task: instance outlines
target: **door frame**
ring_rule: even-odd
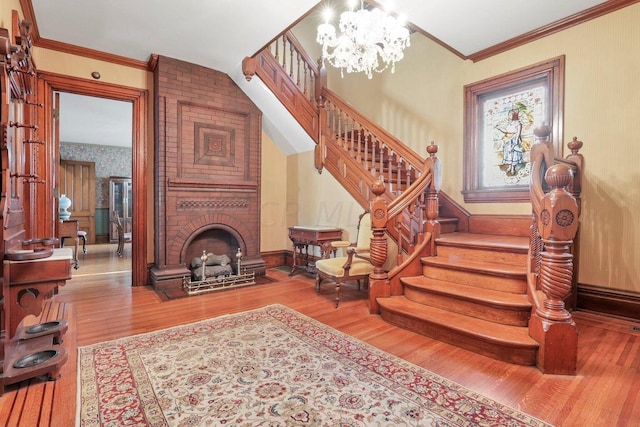
[[[36,196],[36,203],[39,208],[38,212],[48,212],[49,214],[39,220],[36,226],[38,235],[52,235],[55,231],[55,222],[57,215],[53,208],[54,192],[59,186],[59,146],[55,146],[53,135],[55,118],[53,108],[54,92],[64,92],[130,102],[132,103],[132,181],[133,186],[132,225],[132,286],[149,284],[147,261],[147,227],[143,224],[154,224],[147,220],[147,196],[146,189],[153,186],[144,185],[147,174],[147,144],[148,90],[135,88],[52,73],[39,71],[37,82],[38,86],[37,95],[38,102],[44,108],[39,108],[40,135],[45,139],[45,160],[41,165],[41,174],[49,178],[50,185],[45,185]]]

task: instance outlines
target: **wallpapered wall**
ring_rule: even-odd
[[[121,147],[76,143],[61,142],[60,147],[60,160],[86,161],[95,163],[96,193],[96,235],[108,233],[109,209],[109,177],[113,176],[126,177],[131,177],[132,171],[132,149],[127,147]]]
[[[96,209],[109,208],[109,176],[127,177],[131,177],[132,169],[132,148],[75,143],[61,142],[60,149],[60,160],[86,161],[95,163],[96,185]]]

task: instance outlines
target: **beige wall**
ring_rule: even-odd
[[[494,214],[498,213],[529,214],[529,204],[464,204],[461,193],[463,174],[463,86],[468,84],[561,55],[566,55],[564,127],[564,143],[576,136],[585,143],[582,152],[587,160],[583,188],[583,206],[578,281],[584,284],[640,293],[640,228],[634,214],[640,211],[640,174],[636,166],[640,160],[640,145],[637,141],[640,129],[640,54],[640,3],[479,62],[464,61],[419,34],[414,34],[404,60],[397,65],[395,74],[376,74],[371,81],[362,76],[346,75],[343,80],[334,69],[329,75],[329,86],[366,114],[424,156],[426,144],[433,140],[439,145],[439,156],[443,162],[445,175],[443,190],[473,213]],[[312,221],[314,212],[324,201],[318,200],[300,216],[299,221]],[[346,198],[333,203],[348,202]],[[311,187],[310,192],[322,190]]]

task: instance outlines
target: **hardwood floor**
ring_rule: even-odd
[[[542,375],[536,368],[513,365],[475,354],[387,324],[378,316],[369,316],[365,296],[350,285],[342,286],[340,307],[336,310],[333,303],[334,291],[330,286],[323,287],[320,295],[316,294],[313,279],[301,273],[291,277],[281,269],[268,269],[268,276],[278,281],[272,283],[178,299],[164,301],[149,287],[130,287],[130,253],[126,247],[124,259],[113,255],[116,245],[92,245],[86,255],[80,254],[80,269],[73,272],[73,277],[53,300],[74,306],[74,323],[68,332],[76,337],[69,340],[75,346],[86,345],[276,303],[283,304],[370,344],[454,381],[495,400],[533,415],[558,426],[640,426],[640,332],[632,330],[638,323],[581,312],[573,313],[579,328],[578,372],[576,376]],[[46,409],[47,392],[32,393],[41,399],[40,406],[23,403],[30,389],[36,390],[39,384],[10,386],[0,401],[0,425],[50,425],[56,427],[72,426],[75,416],[76,362],[75,348],[52,392],[54,404],[50,414]],[[8,418],[8,413],[21,412],[21,417]]]

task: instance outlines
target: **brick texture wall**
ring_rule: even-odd
[[[260,208],[261,112],[227,75],[218,71],[166,57],[160,56],[154,74],[156,117],[155,201],[156,207],[155,230],[156,263],[152,272],[152,282],[161,282],[179,274],[206,244],[206,235],[219,240],[220,230],[229,235],[227,246],[238,245],[244,256],[244,265],[264,265],[260,257]],[[220,247],[220,241],[212,241],[211,246]],[[239,249],[230,247],[229,251],[234,253]],[[190,247],[196,241],[196,248]]]

